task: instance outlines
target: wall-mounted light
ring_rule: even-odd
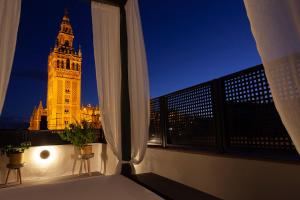
[[[47,150],[43,150],[42,152],[41,150],[40,157],[43,159],[48,159],[50,155],[50,152]]]
[[[42,146],[38,147],[35,147],[33,151],[34,151],[32,155],[33,155],[33,159],[36,164],[40,167],[46,167],[54,163],[57,159],[57,147],[53,146]]]

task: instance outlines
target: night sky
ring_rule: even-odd
[[[250,28],[245,9],[242,0],[189,0],[185,1],[179,0],[140,0],[140,9],[145,40],[149,71],[151,97],[155,97],[203,82],[253,66],[261,63]],[[64,8],[68,8],[71,22],[75,36],[74,46],[77,50],[79,43],[82,47],[83,54],[82,77],[82,104],[98,105],[94,62],[90,5],[82,0],[50,0],[46,1],[36,0],[23,0],[16,50],[11,77],[2,116],[2,121],[9,119],[28,121],[34,106],[38,104],[39,100],[43,100],[43,105],[46,105],[47,85],[47,61],[50,48],[54,47],[55,41],[64,12]]]

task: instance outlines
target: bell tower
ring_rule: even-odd
[[[80,47],[78,51],[76,51],[73,45],[74,36],[68,13],[66,10],[60,26],[59,34],[58,33],[54,48],[50,52],[48,59],[48,80],[47,103],[47,110],[48,130],[63,129],[71,123],[80,122],[80,114],[81,78],[82,55]]]
[[[73,43],[74,37],[72,27],[70,23],[69,16],[67,11],[65,11],[62,22],[60,26],[60,30],[58,34],[57,39],[56,45],[59,46],[63,46],[71,48],[73,48]]]

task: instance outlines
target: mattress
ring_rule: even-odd
[[[110,176],[103,176],[91,177],[73,180],[70,180],[57,183],[49,183],[31,186],[23,186],[6,188],[0,189],[0,199],[3,200],[20,200],[18,199],[27,200],[95,200],[154,200],[158,200],[162,199],[162,198],[127,178],[123,176],[119,175],[114,175]]]

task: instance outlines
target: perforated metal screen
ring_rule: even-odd
[[[150,119],[149,138],[149,144],[162,144],[162,131],[163,131],[161,126],[161,109],[160,98],[156,98],[151,100],[150,107],[151,111],[150,115]]]
[[[212,97],[212,89],[210,84],[202,84],[194,87],[183,90],[167,95],[168,114],[167,117],[167,144],[172,145],[191,145],[196,146],[202,148],[214,146],[216,145],[215,136],[215,130],[213,126],[214,120],[213,106]]]
[[[282,123],[274,105],[270,89],[264,71],[263,66],[259,65],[218,79],[188,88],[157,98],[151,100],[151,115],[150,136],[149,144],[165,144],[172,147],[184,147],[196,149],[213,149],[224,152],[230,152],[234,151],[243,152],[274,152],[289,153],[295,154],[295,148],[285,128]]]
[[[225,133],[226,144],[228,148],[235,149],[258,150],[294,150],[294,147],[288,134],[285,129],[275,108],[269,86],[262,66],[258,66],[229,76],[223,79],[225,98],[225,116],[224,116],[226,132]]]

